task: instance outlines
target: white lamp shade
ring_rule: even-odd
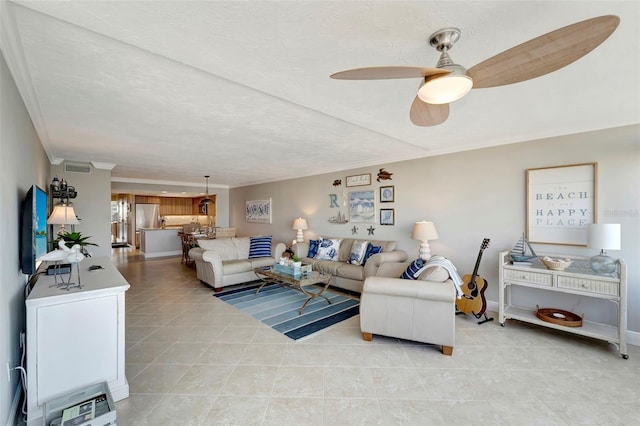
[[[621,224],[590,224],[588,227],[588,247],[604,250],[621,250]]]
[[[292,226],[292,229],[297,230],[307,230],[308,228],[307,220],[301,217],[296,219],[295,219]]]
[[[61,205],[57,205],[50,216],[47,220],[47,224],[60,225],[75,225],[80,224],[75,214],[74,210],[72,206]]]
[[[418,92],[418,97],[424,102],[431,104],[443,104],[452,102],[461,98],[467,94],[471,89],[473,85],[472,79],[465,75],[453,75],[437,76],[427,79]]]
[[[422,241],[426,241],[438,239],[438,235],[435,226],[432,222],[421,221],[414,224],[412,235],[412,239]]]

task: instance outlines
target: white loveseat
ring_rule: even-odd
[[[361,293],[365,279],[371,276],[375,276],[381,264],[386,262],[395,263],[407,261],[408,256],[405,251],[396,249],[397,241],[391,241],[367,240],[372,244],[382,247],[382,253],[373,254],[364,265],[356,265],[348,263],[353,243],[357,240],[362,241],[366,239],[346,238],[342,238],[340,244],[337,260],[322,260],[307,257],[309,250],[309,241],[295,244],[293,247],[294,254],[298,256],[303,264],[312,264],[313,270],[331,274],[334,278],[331,285],[351,291]],[[324,237],[330,239],[337,239],[334,237]]]
[[[371,341],[374,334],[433,344],[442,346],[442,354],[451,355],[455,344],[455,308],[456,292],[454,284],[447,271],[439,267],[426,269],[416,280],[402,279],[398,278],[411,262],[404,263],[385,263],[380,267],[376,276],[367,277],[360,299],[360,324],[364,340]]]
[[[277,259],[281,258],[286,247],[283,243],[271,244],[271,255],[257,258],[249,258],[251,243],[251,237],[236,237],[232,238],[212,239],[198,239],[198,247],[189,250],[189,256],[195,261],[197,277],[201,282],[212,287],[218,292],[223,287],[250,281],[257,279],[253,268],[275,265]]]

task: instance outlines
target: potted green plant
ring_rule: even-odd
[[[70,232],[66,231],[58,235],[60,236],[57,241],[63,240],[66,246],[70,248],[77,244],[81,246],[81,251],[86,257],[90,257],[90,253],[86,250],[86,246],[98,246],[97,244],[86,241],[92,236],[82,236],[81,232]]]

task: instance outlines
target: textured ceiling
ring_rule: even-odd
[[[2,1],[2,49],[50,159],[116,164],[111,175],[118,179],[201,182],[208,173],[211,185],[239,186],[464,150],[632,124],[640,122],[640,2],[484,1],[430,2],[298,1]],[[622,22],[612,36],[590,54],[563,69],[531,81],[503,87],[476,90],[451,105],[451,115],[443,125],[427,128],[414,126],[409,119],[409,109],[420,83],[419,79],[363,81],[341,81],[328,78],[333,72],[356,67],[394,65],[435,66],[439,54],[428,45],[427,37],[440,27],[460,27],[463,36],[450,53],[454,60],[468,68],[501,51],[568,24],[604,14],[618,15]]]

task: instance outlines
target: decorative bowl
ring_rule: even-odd
[[[545,257],[540,260],[545,264],[545,265],[548,269],[555,270],[563,270],[570,266],[572,262],[570,259],[554,259],[547,257]]]
[[[580,316],[572,312],[567,311],[559,309],[551,308],[540,308],[536,304],[536,316],[543,321],[565,326],[570,327],[581,327],[583,323],[583,316],[585,315]]]

